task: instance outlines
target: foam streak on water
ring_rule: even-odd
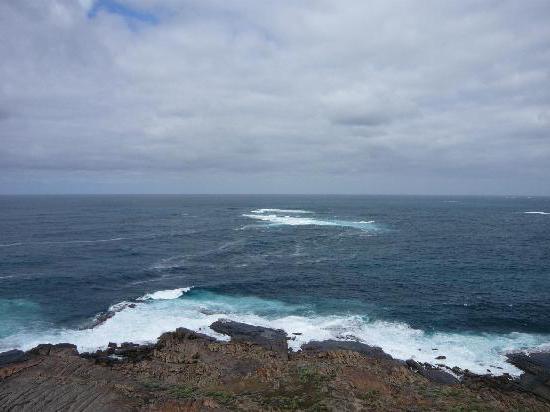
[[[274,225],[305,226],[323,226],[346,227],[355,228],[367,231],[376,229],[374,220],[366,221],[357,221],[335,220],[318,219],[309,217],[300,217],[287,215],[267,214],[243,214],[244,217],[259,220]]]
[[[261,214],[268,213],[280,213],[299,214],[306,214],[313,213],[312,211],[296,209],[285,209],[267,208],[264,208],[260,209],[256,209],[251,211],[251,213]]]

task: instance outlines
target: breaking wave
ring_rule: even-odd
[[[185,293],[189,292],[193,287],[187,287],[183,288],[179,288],[170,290],[164,290],[158,291],[151,293],[146,294],[136,300],[142,301],[149,300],[166,300],[177,299]]]
[[[550,212],[536,211],[526,211],[528,212],[524,212],[524,214],[531,214],[546,215],[550,215]]]
[[[313,213],[312,211],[296,209],[285,209],[267,208],[264,208],[260,209],[256,209],[251,211],[251,213],[261,214],[268,213],[282,213],[301,214],[306,214]]]
[[[284,216],[273,214],[244,214],[241,216],[258,220],[274,225],[307,226],[307,225],[320,226],[327,226],[346,227],[355,228],[363,230],[374,230],[379,229],[374,225],[374,220],[366,221],[357,221],[335,220],[328,220],[305,217],[290,216],[288,215]]]
[[[457,366],[478,373],[486,373],[488,368],[495,376],[506,372],[516,376],[521,372],[506,361],[505,354],[511,351],[525,350],[531,348],[549,348],[549,336],[521,333],[495,334],[476,334],[440,332],[430,333],[411,327],[405,323],[369,320],[368,316],[358,314],[336,315],[319,315],[308,306],[287,304],[279,301],[250,297],[239,297],[216,294],[208,291],[186,288],[164,290],[145,295],[133,304],[123,303],[111,307],[118,309],[113,316],[93,328],[80,330],[68,329],[51,330],[40,333],[22,332],[0,340],[0,351],[14,348],[29,349],[40,343],[70,342],[76,344],[80,351],[92,351],[106,346],[108,342],[132,341],[137,343],[154,342],[162,333],[184,327],[207,334],[222,340],[228,340],[227,336],[218,334],[208,327],[221,317],[250,324],[286,330],[290,337],[289,346],[294,350],[299,350],[302,345],[312,340],[353,340],[380,347],[396,359],[414,359],[422,362],[441,363],[449,367]],[[435,360],[439,355],[444,355],[447,359]]]

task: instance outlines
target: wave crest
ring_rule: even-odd
[[[251,210],[251,213],[259,214],[270,213],[282,213],[301,214],[306,214],[313,213],[312,211],[297,209],[287,209],[267,208],[261,208],[263,209],[259,209]]]
[[[137,301],[156,300],[169,300],[176,299],[188,292],[194,287],[189,287],[179,288],[168,290],[164,290],[158,291],[151,293],[146,294],[143,296],[138,298]]]

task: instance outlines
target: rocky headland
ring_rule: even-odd
[[[394,359],[380,349],[355,342],[329,341],[307,343],[300,352],[289,351],[287,341],[290,337],[283,331],[220,320],[211,325],[212,330],[232,337],[229,342],[218,341],[211,337],[183,328],[163,334],[155,344],[141,345],[131,343],[109,344],[106,349],[91,353],[79,353],[73,344],[42,344],[26,352],[16,350],[0,353],[0,411],[224,411],[228,410],[263,411],[295,410],[332,411],[382,410],[392,411],[449,410],[463,411],[506,410],[550,411],[550,353],[509,354],[509,361],[525,373],[515,380],[508,376],[477,375],[458,369],[451,371],[432,365]]]

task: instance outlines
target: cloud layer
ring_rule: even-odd
[[[531,193],[550,194],[550,4],[546,1],[370,1],[311,1],[299,2],[132,0],[114,2],[6,0],[0,6],[0,192],[44,191],[221,192],[318,192]]]

